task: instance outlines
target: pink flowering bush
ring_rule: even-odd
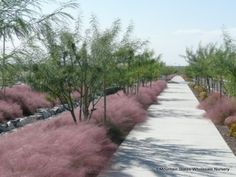
[[[220,94],[218,93],[213,93],[207,98],[203,101],[202,101],[198,107],[201,109],[204,109],[206,112],[205,116],[212,120],[214,123],[219,124],[223,124],[226,118],[235,114],[236,112],[236,102],[232,99],[226,96],[220,96]]]
[[[215,106],[215,103],[216,105],[218,101],[219,103],[222,98],[223,97],[219,94],[221,93],[215,92],[213,93],[211,93],[205,100],[201,102],[198,106],[199,109],[203,109],[207,111],[211,109],[211,108]]]
[[[149,106],[157,101],[157,99],[156,90],[155,92],[152,88],[148,87],[140,87],[139,90],[138,94],[135,96],[137,101],[142,105],[144,109],[148,108]]]
[[[166,87],[167,89],[167,85],[166,81],[162,80],[158,80],[153,82],[151,87],[140,87],[139,90],[138,94],[136,96],[137,101],[142,105],[143,105],[144,109],[147,109],[149,106],[157,101],[157,97]]]
[[[236,111],[236,106],[235,102],[234,102],[228,98],[223,98],[225,99],[221,99],[221,101],[217,102],[214,107],[206,112],[206,117],[209,117],[214,123],[218,124],[222,124],[227,117],[233,115]]]
[[[19,104],[25,116],[33,113],[39,108],[50,107],[51,105],[51,103],[46,99],[46,95],[38,92],[33,91],[29,86],[25,85],[18,85],[12,87],[6,88],[5,93],[5,97],[4,99],[3,91],[0,91],[0,98],[3,99],[8,100],[6,101],[14,103]]]
[[[10,120],[23,115],[22,111],[19,105],[15,103],[8,102],[1,100],[0,101],[0,123],[4,121]]]
[[[124,131],[128,131],[132,129],[132,128],[135,124],[143,122],[146,118],[146,112],[142,107],[142,106],[139,102],[138,103],[134,97],[127,96],[123,94],[122,95],[114,94],[113,95],[107,96],[107,118],[114,124]],[[103,118],[104,111],[103,102],[103,98],[98,104],[96,107],[96,111],[94,111],[92,118],[96,120],[97,122],[101,122]]]
[[[225,119],[224,124],[229,127],[233,124],[235,124],[236,122],[236,114],[231,116],[230,116]]]
[[[159,81],[154,81],[151,88],[154,90],[156,95],[158,96],[167,86],[167,85],[166,81],[162,80],[157,80]]]
[[[143,122],[146,120],[146,110],[149,106],[157,101],[157,95],[159,95],[166,87],[167,86],[165,81],[155,81],[157,82],[153,82],[152,87],[140,87],[139,89],[139,93],[136,95],[126,95],[121,91],[120,91],[115,94],[107,96],[107,119],[113,123],[117,126],[123,131],[128,131],[132,129],[135,124]],[[103,118],[104,112],[104,106],[103,97],[96,106],[92,118],[98,122],[101,122]]]
[[[105,128],[92,124],[84,123],[74,124],[69,117],[69,112],[62,114],[55,119],[39,122],[33,125],[22,128],[15,133],[8,134],[1,137],[0,146],[0,156],[1,164],[0,168],[1,176],[8,177],[62,177],[84,177],[91,176],[89,177],[97,176],[100,171],[106,164],[116,149],[118,147],[107,138]]]

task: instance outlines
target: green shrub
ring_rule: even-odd
[[[207,98],[208,94],[207,96],[207,92],[203,91],[201,92],[200,92],[199,96],[200,100],[205,100],[203,99]]]
[[[121,128],[114,123],[113,123],[110,121],[106,121],[106,124],[105,125],[107,129],[107,134],[112,141],[113,142],[117,144],[121,144],[124,140],[128,133],[129,132],[125,132],[121,130]]]
[[[229,133],[230,135],[231,136],[235,138],[236,138],[236,123],[234,123],[230,125]]]

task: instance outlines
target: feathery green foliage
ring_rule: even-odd
[[[223,35],[224,39],[223,45],[219,46],[215,44],[209,44],[205,46],[199,45],[198,49],[194,52],[195,51],[186,48],[186,54],[185,58],[186,58],[189,65],[186,69],[186,74],[190,77],[195,78],[198,85],[201,78],[205,79],[207,83],[207,87],[209,92],[211,87],[210,80],[215,80],[219,81],[220,85],[220,92],[225,92],[231,96],[236,96],[236,47],[231,38],[228,34],[224,33]],[[224,82],[224,88],[222,87]]]

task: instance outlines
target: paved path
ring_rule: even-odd
[[[172,81],[176,82],[169,83],[167,88],[159,97],[159,104],[153,105],[149,108],[149,117],[147,122],[137,127],[131,132],[115,154],[110,167],[102,174],[98,177],[155,177],[159,176],[182,177],[194,177],[198,176],[203,177],[236,177],[236,158],[231,151],[213,124],[208,120],[202,117],[203,111],[197,109],[198,102],[190,89],[181,77],[177,76]]]

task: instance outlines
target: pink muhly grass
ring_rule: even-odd
[[[114,94],[112,95],[107,96],[107,119],[124,131],[128,131],[132,129],[135,124],[145,121],[146,117],[146,112],[142,107],[142,106],[135,98],[131,96],[127,96],[123,94],[122,95]],[[96,107],[96,109],[93,114],[92,118],[96,120],[98,121],[96,122],[101,122],[104,114],[103,99],[101,99],[101,100]]]
[[[38,107],[39,108],[50,107],[51,105],[51,103],[46,99],[46,95],[38,92],[33,91],[29,86],[25,85],[18,85],[10,88],[6,88],[5,97],[6,97],[5,99],[9,101],[14,102],[21,106],[21,110],[22,109],[24,114],[27,115],[34,113]],[[1,97],[3,97],[3,93],[1,91]]]
[[[107,119],[123,130],[131,130],[134,125],[141,122],[145,121],[146,117],[146,113],[145,108],[146,110],[149,106],[157,101],[157,95],[159,95],[167,86],[166,82],[159,80],[161,81],[157,81],[153,82],[152,87],[140,87],[137,95],[133,95],[129,96],[125,95],[122,91],[120,91],[115,94],[107,96]],[[96,120],[97,122],[101,122],[103,118],[104,112],[103,97],[96,106],[96,110],[94,112],[92,117],[92,121]]]
[[[150,88],[146,87],[140,87],[139,90],[138,94],[136,96],[137,101],[144,107],[142,108],[146,108],[145,109],[149,107],[149,106],[157,101],[157,96],[154,90]]]
[[[225,125],[229,127],[232,126],[230,125],[236,123],[236,113],[235,115],[227,117],[224,122]]]
[[[199,109],[203,109],[207,111],[211,109],[213,107],[214,107],[217,102],[221,100],[223,96],[219,95],[221,94],[217,92],[213,92],[215,93],[210,94],[205,100],[201,102],[198,106]]]
[[[60,114],[57,118],[50,120],[36,123],[30,126],[27,126],[14,133],[8,134],[1,137],[0,146],[0,159],[2,163],[0,167],[1,174],[5,177],[21,176],[34,177],[75,177],[96,176],[105,166],[117,147],[107,137],[105,128],[89,123],[80,123],[76,125],[71,121],[69,112]]]
[[[151,88],[154,90],[156,95],[158,96],[167,86],[167,85],[166,81],[162,80],[157,80],[159,81],[154,81]]]
[[[6,101],[0,100],[0,122],[1,122],[9,120],[23,116],[22,110],[21,109],[19,105],[15,103],[8,102]]]
[[[155,94],[156,96],[161,95],[159,94],[163,91],[162,90],[161,88],[157,86],[154,86],[150,88],[155,92]]]
[[[109,101],[108,108],[108,116],[111,117],[112,120],[116,120],[115,122],[119,123],[119,117],[123,117],[125,119],[133,125],[145,121],[146,115],[146,111],[142,109],[142,108],[141,104],[136,101],[134,97],[122,96],[111,95],[108,100]],[[122,121],[121,123],[123,123]]]
[[[167,89],[167,82],[163,80],[158,80],[157,82],[156,80],[156,85],[162,89],[162,92],[166,87]]]
[[[225,96],[220,99],[218,99],[214,105],[209,109],[206,112],[205,116],[211,119],[214,123],[219,124],[223,124],[226,118],[230,116],[235,114],[236,112],[236,105],[235,101],[234,101],[228,97],[225,97]]]

